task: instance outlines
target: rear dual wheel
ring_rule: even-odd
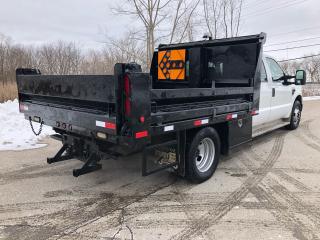
[[[220,155],[220,145],[221,145],[219,136],[217,132],[214,128],[208,127],[198,131],[189,144],[186,153],[186,177],[190,180],[199,183],[204,181],[208,179],[212,176],[216,169],[219,161]]]

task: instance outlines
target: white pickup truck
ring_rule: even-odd
[[[302,87],[301,85],[305,83],[306,76],[305,72],[301,70],[297,71],[297,76],[287,77],[278,63],[272,57],[264,55],[262,59],[263,61],[261,72],[261,84],[260,93],[259,114],[253,117],[253,138],[264,133],[286,126],[290,130],[294,130],[299,126],[303,104],[302,91]],[[288,78],[296,78],[297,84]]]

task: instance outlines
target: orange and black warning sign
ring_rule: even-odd
[[[161,80],[185,80],[185,68],[186,54],[186,50],[184,49],[180,49],[178,50],[171,50],[159,51],[158,54],[158,79]]]

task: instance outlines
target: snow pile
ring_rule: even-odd
[[[13,101],[8,101],[4,103],[0,103],[0,151],[9,150],[21,150],[37,148],[42,147],[47,145],[43,144],[38,144],[38,141],[42,138],[46,136],[54,133],[51,127],[43,126],[43,129],[41,135],[37,137],[35,136],[30,127],[29,121],[25,119],[23,114],[19,113],[19,104],[17,99]],[[36,132],[39,128],[39,123],[33,123]]]
[[[320,96],[311,96],[307,97],[303,97],[303,100],[306,101],[320,100]]]

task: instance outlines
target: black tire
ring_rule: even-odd
[[[300,101],[298,100],[296,100],[293,105],[293,106],[290,119],[290,124],[285,127],[289,130],[294,130],[298,128],[300,123],[301,117],[302,105]]]
[[[194,182],[199,183],[205,181],[211,177],[215,171],[219,162],[220,156],[220,147],[221,145],[219,136],[216,130],[210,127],[202,129],[196,133],[191,142],[187,145],[186,156],[186,178]],[[200,152],[204,152],[203,157],[200,156]],[[214,146],[214,152],[209,150]],[[205,156],[209,156],[208,159],[207,164],[205,164],[207,157]],[[207,151],[203,149],[210,149]],[[214,155],[214,157],[211,156]]]

